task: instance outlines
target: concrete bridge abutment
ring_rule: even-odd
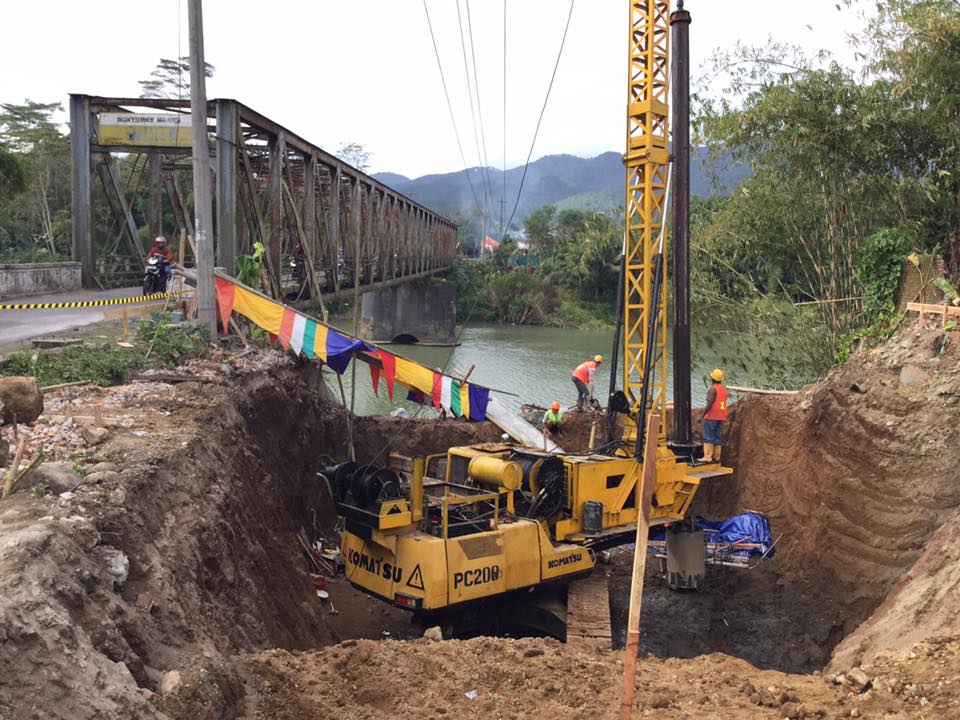
[[[450,344],[456,342],[456,310],[455,305],[456,285],[446,280],[425,279],[400,284],[382,289],[369,291],[363,295],[361,309],[361,336],[375,342]]]

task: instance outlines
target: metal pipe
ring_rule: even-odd
[[[612,399],[617,389],[617,379],[625,302],[626,249],[624,248],[619,265],[619,273],[617,295],[617,317],[610,358],[610,378],[607,414],[607,443],[614,441],[615,412],[613,408]]]
[[[685,459],[693,460],[692,428],[691,375],[690,240],[690,89],[689,72],[690,52],[689,29],[691,21],[690,13],[684,10],[682,0],[677,9],[670,17],[673,67],[671,73],[672,83],[673,187],[673,241],[673,390],[674,412],[672,447],[677,454]]]

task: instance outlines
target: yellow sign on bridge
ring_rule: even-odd
[[[187,114],[101,113],[99,121],[99,144],[104,145],[115,145],[175,147],[191,147],[192,139],[191,117]]]

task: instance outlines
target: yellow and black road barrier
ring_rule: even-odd
[[[182,295],[186,291],[178,291],[167,293],[157,293],[149,295],[96,300],[44,303],[0,304],[0,311],[7,310],[35,310],[58,309],[70,309],[96,307],[119,305],[162,300]]]

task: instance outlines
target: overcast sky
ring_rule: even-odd
[[[364,144],[372,154],[372,169],[414,176],[463,169],[443,93],[422,0],[204,0],[207,61],[216,66],[216,75],[208,83],[208,97],[234,97],[329,151],[350,140]],[[139,94],[138,80],[147,77],[159,58],[188,54],[186,0],[95,0],[34,0],[4,4],[5,41],[0,44],[0,62],[5,69],[0,85],[0,101],[66,101],[69,92],[122,96]],[[625,124],[627,0],[577,0],[566,46],[533,157],[561,153],[591,156],[607,150],[622,151]],[[737,43],[765,44],[769,38],[798,44],[811,51],[827,48],[844,60],[852,57],[846,37],[863,26],[857,10],[838,11],[836,0],[686,0],[693,17],[692,38],[694,74],[707,64],[714,51]],[[506,165],[512,168],[525,160],[556,56],[569,6],[567,0],[507,0],[507,94]],[[470,1],[488,164],[503,167],[503,0]],[[427,0],[468,164],[479,165],[470,112],[455,0]],[[459,2],[466,27],[466,0]]]

